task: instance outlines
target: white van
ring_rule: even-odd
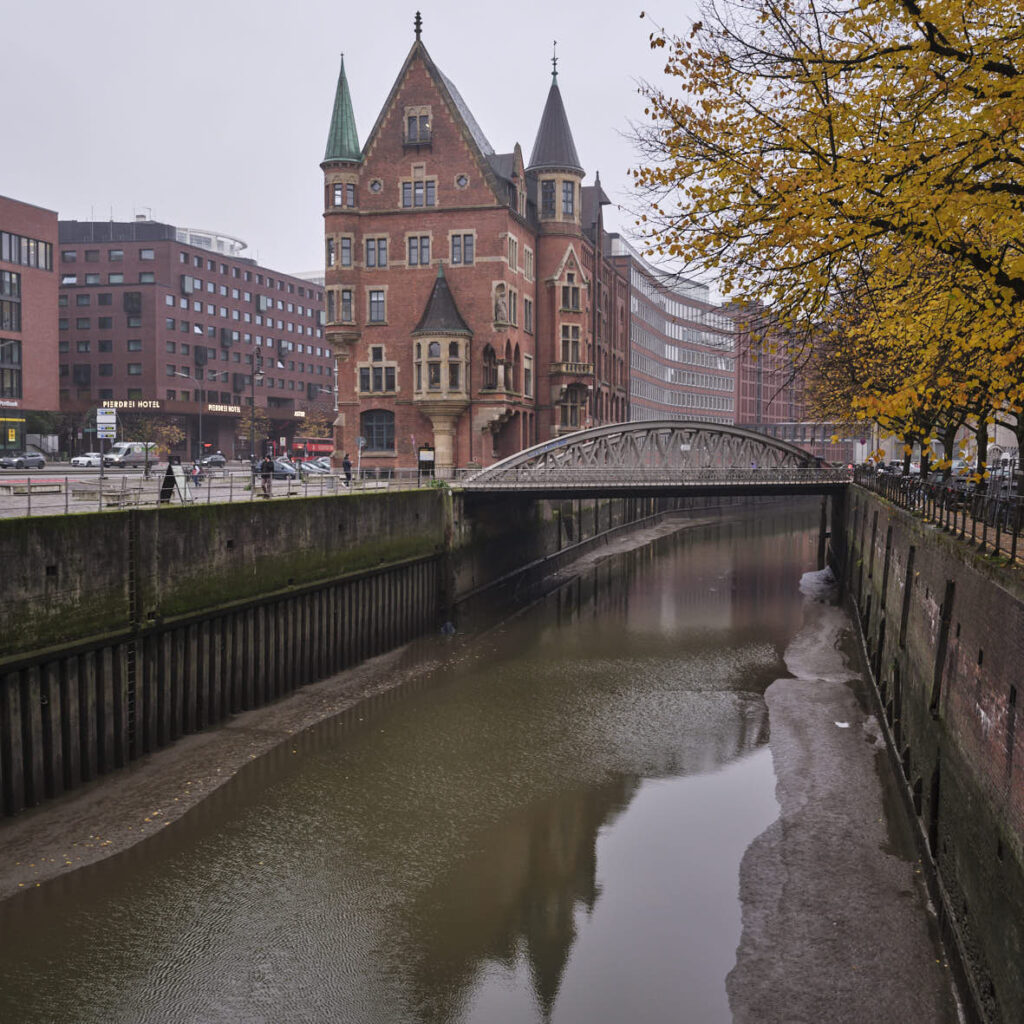
[[[104,465],[123,468],[138,467],[144,467],[147,462],[152,466],[158,459],[156,442],[119,441],[114,443],[109,452],[104,454]]]

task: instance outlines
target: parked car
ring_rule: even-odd
[[[317,460],[308,460],[297,464],[300,473],[306,475],[322,475],[330,473],[330,467],[325,467]]]
[[[70,460],[72,466],[79,467],[101,467],[103,460],[101,453],[97,452],[87,452],[82,454],[75,456]]]
[[[222,468],[226,465],[227,459],[221,452],[217,452],[202,457],[197,461],[200,466],[212,468]]]
[[[296,479],[299,475],[299,471],[296,466],[286,459],[279,458],[274,460],[274,468],[273,479]]]
[[[0,468],[13,468],[17,469],[32,468],[43,469],[46,463],[44,457],[38,453],[14,452],[0,456]]]

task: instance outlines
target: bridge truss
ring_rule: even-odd
[[[823,492],[850,482],[848,470],[823,467],[811,453],[785,442],[744,428],[698,422],[665,420],[614,424],[572,433],[534,446],[485,468],[464,481],[465,489],[473,491],[525,491],[551,495],[745,492],[752,493]]]

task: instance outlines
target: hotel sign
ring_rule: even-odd
[[[163,406],[160,400],[152,399],[125,399],[121,400],[113,399],[106,399],[105,406],[112,409],[143,409],[158,410]]]
[[[224,404],[213,404],[211,403],[206,406],[207,411],[215,413],[227,413],[240,414],[242,410],[240,406]]]

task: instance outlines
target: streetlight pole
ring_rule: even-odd
[[[253,371],[250,375],[250,389],[251,397],[250,420],[250,459],[255,464],[255,389],[256,377],[259,376],[261,381],[264,375],[262,368],[262,359],[254,355],[253,360]]]

